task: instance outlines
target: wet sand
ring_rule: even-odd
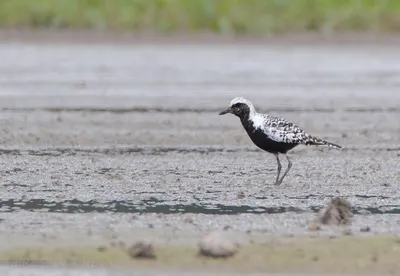
[[[315,243],[303,236],[320,236],[321,240],[351,232],[353,236],[344,238],[355,239],[359,236],[393,236],[392,240],[377,248],[372,245],[363,251],[369,262],[367,266],[349,265],[343,270],[320,259],[318,270],[310,257],[303,267],[297,267],[297,272],[358,273],[390,273],[396,271],[397,262],[384,255],[386,263],[370,258],[376,250],[396,254],[396,237],[400,232],[398,220],[400,137],[400,109],[398,47],[390,42],[364,45],[327,43],[296,46],[288,43],[170,45],[151,43],[108,43],[84,44],[19,42],[7,40],[0,44],[0,53],[4,57],[0,66],[1,173],[0,229],[1,259],[26,258],[25,253],[64,247],[67,255],[83,246],[96,253],[96,248],[119,242],[130,244],[139,239],[152,240],[157,247],[194,250],[201,236],[213,230],[224,231],[245,248],[239,257],[258,253],[254,247],[270,242],[305,242],[298,247],[317,251],[323,243]],[[295,122],[310,133],[343,146],[341,151],[322,148],[299,146],[291,154],[294,166],[282,186],[272,186],[276,170],[275,157],[255,149],[235,116],[217,116],[219,111],[226,108],[232,98],[239,95],[247,97],[254,102],[259,110],[282,116]],[[321,231],[308,231],[308,225],[317,212],[331,197],[342,196],[352,204],[355,215],[350,226],[343,228],[323,227]],[[288,272],[288,264],[296,264],[297,257],[284,257],[287,253],[279,251],[275,253],[288,261],[275,269],[256,266],[243,272]],[[326,247],[342,248],[341,239],[331,239]],[[211,269],[228,271],[229,261]],[[179,267],[161,262],[160,267]],[[47,260],[52,254],[39,257],[32,258]],[[87,263],[97,258],[87,254]]]
[[[21,251],[15,250],[7,253],[6,257],[11,259],[10,263],[14,265],[27,265],[29,260],[45,260],[40,263],[36,261],[36,265],[55,265],[64,266],[73,265],[102,267],[107,268],[117,267],[121,269],[148,269],[159,270],[167,268],[166,272],[172,268],[179,268],[187,272],[199,271],[208,272],[254,273],[267,271],[271,273],[282,272],[283,268],[286,273],[305,271],[312,273],[322,273],[329,271],[352,273],[373,273],[394,274],[398,272],[399,266],[397,262],[400,247],[398,238],[379,237],[375,238],[365,238],[343,237],[334,239],[330,238],[311,238],[303,237],[302,239],[294,238],[288,238],[284,240],[271,240],[242,246],[239,253],[228,259],[212,260],[198,255],[198,251],[194,247],[176,246],[170,245],[166,247],[160,246],[156,247],[157,259],[145,260],[132,260],[124,248],[113,246],[105,246],[96,248],[77,246],[72,247],[64,246],[60,248],[48,248],[44,247]],[[24,261],[19,260],[23,255]]]

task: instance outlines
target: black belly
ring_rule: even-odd
[[[289,143],[277,142],[271,139],[263,132],[259,129],[252,131],[255,129],[248,129],[247,132],[249,136],[255,145],[263,150],[264,150],[271,153],[283,153],[283,154],[297,146],[299,144],[293,143]]]

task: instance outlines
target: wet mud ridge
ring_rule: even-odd
[[[82,107],[73,108],[57,107],[45,108],[47,107],[35,108],[9,108],[5,107],[0,109],[0,112],[37,112],[66,113],[84,112],[87,113],[149,113],[171,113],[175,114],[184,113],[219,113],[221,108],[176,108],[154,107],[142,107],[120,108],[104,108]],[[383,112],[398,113],[400,112],[400,108],[396,107],[361,107],[355,108],[350,107],[337,109],[333,108],[295,108],[291,107],[281,108],[272,108],[265,110],[259,108],[259,112],[264,113],[275,112],[296,113],[300,112],[323,113],[343,112],[356,113],[366,113]]]

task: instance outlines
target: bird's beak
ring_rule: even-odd
[[[220,112],[219,115],[223,115],[228,113],[232,113],[232,109],[230,107],[224,111]]]

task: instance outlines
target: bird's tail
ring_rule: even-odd
[[[309,145],[326,146],[331,147],[337,149],[341,149],[342,147],[336,144],[323,140],[319,138],[313,137],[311,136],[307,142],[304,144]]]

